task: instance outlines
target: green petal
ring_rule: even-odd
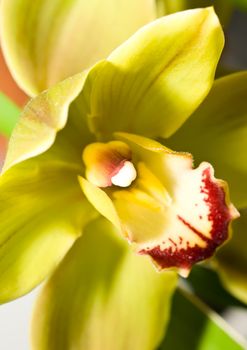
[[[85,78],[85,74],[81,73],[65,80],[39,95],[27,104],[12,134],[10,142],[7,156],[4,168],[6,170],[15,164],[19,162],[38,155],[46,151],[53,143],[59,130],[64,128],[68,119],[69,109],[71,103],[78,95],[82,88]],[[83,125],[83,118],[78,111],[77,119],[81,118],[81,122]]]
[[[88,113],[95,132],[103,138],[115,131],[126,131],[147,136],[169,136],[178,129],[181,125],[198,106],[205,97],[213,82],[216,65],[223,47],[224,40],[222,30],[215,14],[212,8],[207,8],[182,12],[159,19],[141,29],[131,38],[112,53],[107,59],[108,63],[102,64],[93,69],[89,75],[85,93],[90,96],[90,103]]]
[[[216,255],[217,262],[216,266],[223,283],[228,290],[236,297],[240,300],[247,304],[247,230],[246,232],[247,224],[247,210],[242,210],[244,211],[240,211],[241,216],[240,219],[233,223],[233,234],[232,238],[227,245],[224,246],[220,252]]]
[[[156,272],[146,258],[134,255],[129,249],[128,245],[118,237],[118,233],[108,221],[98,220],[87,227],[82,238],[77,241],[73,248],[45,287],[39,299],[33,321],[33,347],[37,350],[78,350],[82,349],[93,350],[121,350],[132,349],[153,350],[158,344],[167,323],[170,307],[170,300],[176,284],[176,274],[168,272],[160,274]]]
[[[244,307],[244,304],[233,296],[224,286],[220,278],[217,270],[212,268],[207,264],[202,264],[194,267],[189,276],[188,280],[195,294],[207,304],[219,313],[223,312],[227,308],[232,307]],[[224,251],[224,247],[222,247],[222,251]],[[229,241],[228,245],[231,243]],[[210,288],[207,287],[210,285]]]
[[[43,280],[54,268],[81,233],[84,223],[89,221],[96,214],[83,196],[77,181],[77,171],[61,162],[51,161],[46,157],[41,156],[24,162],[13,167],[0,177],[0,299],[1,303],[14,299],[28,292]]]
[[[88,1],[82,0],[37,0],[2,0],[1,19],[2,43],[5,55],[12,73],[19,84],[30,96],[38,93],[59,81],[83,70],[107,55],[118,45],[136,31],[140,27],[155,18],[155,6],[152,0],[103,0],[92,0]]]
[[[216,80],[214,85],[207,98],[194,114],[172,138],[166,141],[169,146],[178,151],[181,150],[191,152],[195,158],[196,162],[205,161],[209,161],[215,167],[216,175],[226,180],[229,184],[232,199],[234,204],[238,207],[243,207],[247,206],[247,155],[245,151],[247,148],[247,106],[246,102],[247,88],[247,72],[241,72]]]
[[[196,297],[186,292],[178,290],[174,296],[171,314],[171,320],[168,328],[167,333],[158,350],[181,350],[218,350],[222,349],[237,350],[243,350],[247,348],[246,340],[227,324],[220,316],[210,309]]]
[[[82,177],[79,177],[79,182],[81,187],[83,191],[90,203],[94,205],[95,209],[99,211],[99,213],[105,217],[120,230],[121,226],[118,215],[114,206],[111,200],[107,194],[102,190]]]
[[[82,82],[80,75],[63,82],[31,101],[24,111],[12,136],[5,172],[0,176],[0,222],[0,302],[4,302],[15,298],[27,292],[41,282],[54,268],[81,233],[84,225],[96,215],[95,211],[88,203],[81,191],[77,178],[84,171],[81,157],[82,149],[91,139],[83,114],[83,106],[79,108],[76,101],[70,104],[71,101],[79,91]],[[68,118],[66,127],[57,133]],[[22,159],[31,158],[21,162]],[[52,145],[56,137],[56,142]]]

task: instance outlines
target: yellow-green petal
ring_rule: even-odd
[[[95,216],[95,212],[83,195],[77,181],[77,174],[78,170],[68,166],[60,161],[50,161],[48,157],[40,156],[16,165],[4,173],[0,178],[0,303],[6,302],[27,293],[49,275],[60,261],[76,239],[81,235],[83,225]]]
[[[33,320],[33,349],[38,350],[79,350],[83,349],[92,350],[121,350],[132,349],[153,350],[158,345],[166,326],[169,316],[171,298],[177,279],[175,273],[170,272],[162,273],[157,273],[147,258],[134,255],[130,250],[128,244],[118,237],[119,234],[110,223],[105,220],[98,220],[88,225],[82,237],[76,243],[45,287],[38,301]]]
[[[166,140],[166,144],[178,151],[186,151],[190,152],[194,155],[196,162],[205,161],[209,161],[215,167],[216,175],[225,179],[229,184],[232,199],[235,205],[239,208],[243,208],[247,206],[247,154],[245,150],[247,149],[247,106],[246,102],[247,90],[247,72],[241,72],[224,77],[215,81],[213,88],[203,103],[182,127],[171,139]]]
[[[23,90],[30,95],[34,95],[49,87],[57,82],[81,71],[93,64],[98,60],[105,57],[123,41],[131,35],[140,27],[155,18],[155,5],[153,0],[92,0],[88,1],[82,0],[35,0],[2,0],[1,5],[1,41],[8,64],[13,75]]]
[[[112,53],[107,59],[108,63],[101,64],[90,72],[84,93],[91,98],[88,108],[88,114],[92,128],[99,137],[105,138],[115,131],[124,131],[141,134],[148,136],[169,136],[177,130],[181,125],[198,106],[206,96],[213,82],[216,66],[223,47],[224,39],[222,30],[217,17],[212,8],[207,8],[180,12],[157,20],[145,26]]]
[[[0,302],[5,302],[27,293],[49,275],[60,261],[76,239],[81,235],[84,224],[91,220],[97,214],[82,194],[77,178],[84,171],[81,156],[82,149],[91,139],[83,114],[83,105],[77,106],[76,101],[71,103],[79,92],[82,83],[81,76],[77,76],[61,83],[31,101],[24,111],[12,136],[4,172],[0,178],[0,229]]]
[[[111,200],[107,194],[102,190],[82,177],[79,177],[78,179],[81,187],[85,195],[89,201],[95,208],[99,213],[105,217],[120,230],[121,226],[118,215],[114,206]]]
[[[228,290],[236,297],[242,301],[247,304],[247,209],[240,211],[241,217],[233,225],[233,234],[232,238],[227,245],[224,246],[218,253],[216,257],[216,264],[217,270],[221,278],[223,283]]]
[[[55,141],[57,133],[66,125],[68,118],[70,106],[73,100],[77,97],[81,90],[85,79],[86,73],[81,73],[65,80],[59,83],[36,97],[29,102],[24,109],[11,136],[8,152],[3,170],[6,170],[15,164],[31,157],[34,157],[44,152],[50,148]],[[80,119],[82,124],[80,128],[85,128],[83,120],[83,115],[79,112],[74,110],[73,114],[77,114],[74,119],[74,123]],[[84,136],[88,138],[89,130],[79,137]]]

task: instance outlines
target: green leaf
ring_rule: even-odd
[[[246,102],[247,88],[247,72],[242,72],[227,76],[217,80],[209,94],[203,103],[181,128],[169,139],[164,142],[177,151],[184,150],[192,153],[197,164],[202,161],[209,161],[214,167],[216,172],[216,176],[226,180],[229,184],[231,199],[236,206],[241,208],[247,206],[247,180],[247,153],[243,150],[247,150],[247,106]]]
[[[99,65],[89,73],[87,84],[85,86],[86,93],[91,99],[88,112],[94,130],[101,137],[106,137],[115,131],[125,131],[151,137],[158,136],[169,136],[178,129],[181,125],[198,106],[206,96],[213,82],[216,65],[223,47],[224,40],[222,31],[217,17],[211,7],[178,13],[157,20],[139,30],[136,34],[114,51],[107,59],[108,63]]]
[[[244,339],[228,326],[222,318],[208,308],[194,296],[180,290],[174,296],[170,323],[165,337],[159,349],[160,350],[180,349],[187,350],[217,350],[221,349],[242,350],[246,349],[247,344]]]
[[[134,255],[126,242],[119,238],[119,234],[110,223],[102,219],[91,223],[87,226],[83,235],[76,243],[45,287],[38,301],[33,320],[33,347],[37,350],[78,350],[82,349],[93,350],[121,350],[132,349],[153,350],[159,342],[169,317],[170,301],[177,280],[175,272],[158,273],[147,258]]]
[[[247,304],[247,236],[246,232],[247,228],[247,209],[240,211],[240,219],[236,220],[233,224],[233,232],[232,239],[218,252],[217,257],[217,269],[224,285],[233,295],[246,304]]]
[[[0,91],[0,133],[5,135],[6,136],[10,136],[13,129],[18,119],[20,112],[19,108],[7,97],[2,93]]]
[[[226,308],[230,306],[238,306],[243,307],[245,305],[231,295],[223,286],[220,280],[218,273],[214,270],[210,268],[197,265],[198,266],[194,266],[188,278],[189,283],[191,283],[193,289],[197,296],[205,302],[211,307],[218,312],[222,312]],[[210,288],[207,287],[210,286]]]
[[[231,3],[235,5],[244,10],[247,10],[247,0],[229,0]]]
[[[155,6],[152,0],[117,0],[92,0],[88,1],[82,0],[3,0],[1,11],[1,41],[8,64],[13,75],[22,89],[30,95],[34,95],[63,79],[81,71],[93,64],[98,60],[107,56],[111,51],[143,25],[155,18]]]

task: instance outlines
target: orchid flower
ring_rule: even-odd
[[[189,145],[204,144],[195,148],[196,160],[201,160],[199,153],[207,144],[207,136],[213,146],[212,153],[216,155],[218,139],[210,139],[210,121],[204,120],[206,127],[197,130],[196,117],[199,106],[212,88],[216,66],[224,44],[222,29],[212,7],[181,12],[157,20],[145,26],[116,49],[104,60],[99,62],[86,71],[75,75],[49,88],[28,103],[12,135],[0,183],[1,212],[0,261],[0,302],[7,302],[28,292],[52,274],[38,302],[34,326],[34,349],[75,349],[154,349],[159,343],[168,319],[170,300],[176,285],[177,273],[186,278],[194,264],[212,257],[217,249],[230,238],[231,221],[240,215],[230,201],[227,183],[214,177],[213,165],[203,160],[199,167],[194,167],[192,155],[187,153]],[[196,125],[191,129],[187,126],[191,120]],[[181,129],[182,137],[176,137]]]

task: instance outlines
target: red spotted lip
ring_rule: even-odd
[[[195,234],[207,243],[205,247],[201,247],[197,245],[190,247],[188,243],[186,248],[180,248],[176,245],[168,248],[162,250],[159,245],[150,249],[143,249],[138,253],[150,255],[161,269],[175,267],[186,271],[190,271],[191,267],[196,263],[211,257],[214,253],[217,247],[218,247],[229,238],[229,225],[232,219],[237,216],[231,213],[231,209],[227,204],[225,191],[223,185],[212,177],[211,172],[211,167],[206,167],[202,173],[202,184],[200,188],[201,193],[207,194],[204,199],[209,209],[208,219],[211,223],[210,238],[205,236],[195,228],[180,215],[176,216],[181,222]],[[182,236],[180,232],[178,236]]]

